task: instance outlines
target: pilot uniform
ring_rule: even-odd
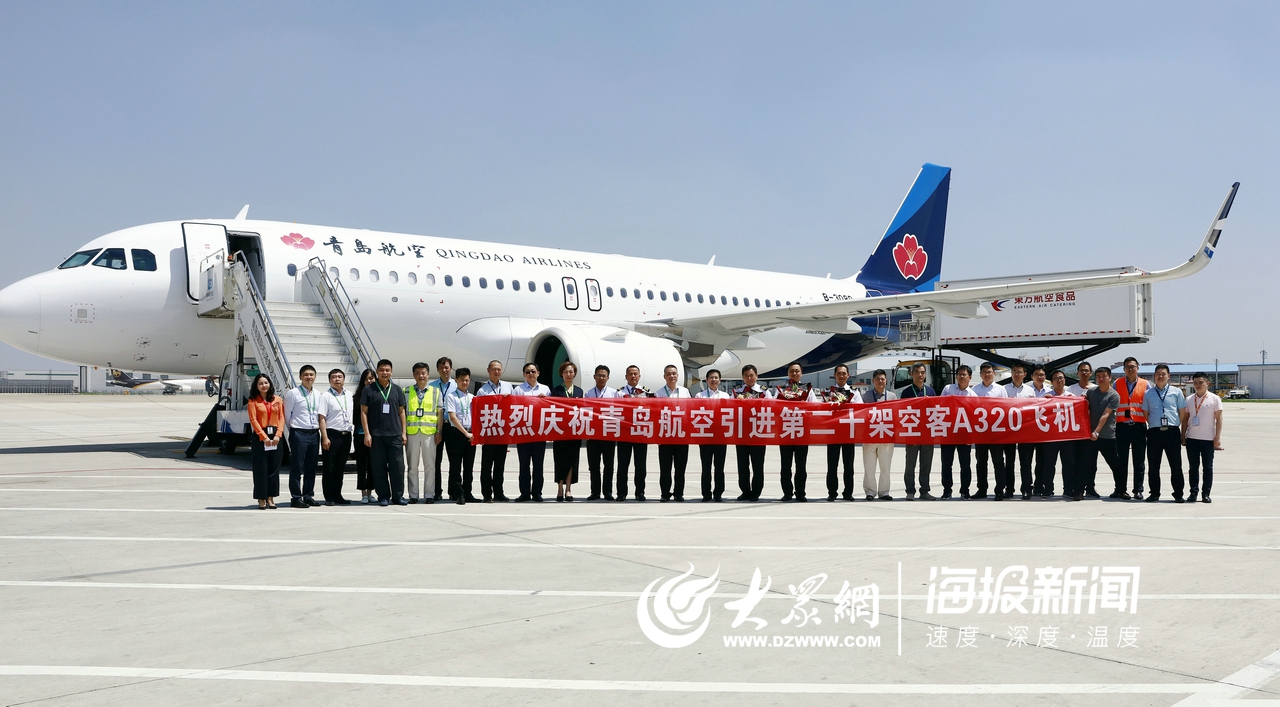
[[[739,485],[742,493],[737,500],[758,501],[763,491],[764,479],[764,466],[766,447],[762,445],[744,445],[740,444],[735,446]],[[757,383],[748,390],[743,386],[734,390],[734,397],[741,399],[763,398],[774,399],[774,392]]]
[[[600,498],[602,493],[605,500],[615,500],[614,491],[614,462],[617,449],[617,442],[610,440],[587,439],[586,448],[590,479],[590,499]],[[585,390],[584,397],[588,399],[611,399],[619,397],[618,391],[606,385],[602,388],[593,387]],[[603,478],[600,470],[603,461]]]
[[[827,471],[826,484],[828,492],[827,501],[834,501],[839,493],[840,471],[841,464],[843,460],[843,477],[844,483],[843,500],[853,501],[854,468],[856,444],[826,444],[827,458]],[[839,402],[858,403],[862,402],[859,392],[847,383],[843,386],[832,386],[822,395],[826,402]]]
[[[627,475],[630,464],[634,460],[635,472],[634,483],[636,501],[646,501],[644,493],[647,470],[647,444],[618,441],[616,450],[617,454],[617,490],[615,500],[620,502],[625,500],[628,492],[627,485]],[[618,389],[618,397],[653,397],[641,387],[634,387],[628,384]]]
[[[706,502],[713,501],[721,503],[725,485],[724,468],[726,456],[727,444],[700,444],[699,448],[702,468],[701,481],[702,501]],[[730,398],[729,394],[719,390],[704,389],[693,396],[699,399],[726,399]]]

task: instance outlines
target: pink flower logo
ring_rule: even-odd
[[[927,252],[919,245],[915,235],[907,234],[900,243],[896,245],[892,251],[896,266],[903,277],[907,279],[919,279],[925,271],[928,261]]]
[[[300,250],[310,250],[315,244],[314,240],[297,233],[291,233],[281,237],[281,241],[287,245]]]

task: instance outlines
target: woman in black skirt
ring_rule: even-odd
[[[571,484],[577,481],[580,452],[582,440],[553,440],[554,477],[557,485],[557,501],[574,501],[571,492]],[[577,372],[576,365],[567,359],[559,366],[559,374],[564,384],[555,387],[550,397],[575,398],[582,398],[584,393],[583,389],[574,385]]]
[[[362,495],[361,503],[367,504],[375,502],[373,495],[375,486],[371,473],[370,456],[369,448],[363,442],[364,431],[362,425],[362,416],[358,413],[353,416],[354,432],[352,437],[355,441],[354,448],[354,454],[357,470],[357,487]],[[353,400],[358,407],[364,388],[372,383],[377,379],[375,373],[370,369],[366,368],[361,375],[354,393]]]

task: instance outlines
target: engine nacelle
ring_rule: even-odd
[[[609,385],[616,388],[625,384],[625,369],[630,365],[639,366],[641,373],[641,385],[653,390],[664,385],[663,371],[667,365],[674,365],[679,373],[677,380],[683,386],[685,373],[679,350],[669,341],[613,327],[589,324],[565,324],[545,328],[532,337],[526,360],[535,362],[544,378],[549,372],[553,385],[561,383],[558,373],[559,364],[567,359],[577,364],[579,371],[578,384],[585,388],[594,387],[592,376],[595,367],[602,364],[608,367],[611,373]]]

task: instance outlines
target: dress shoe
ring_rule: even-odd
[[[436,502],[434,498],[426,498],[428,499],[423,499],[422,503],[425,505],[432,505]]]
[[[467,501],[462,497],[460,497],[455,501],[456,505],[465,505]]]
[[[712,500],[713,499],[709,496],[703,496],[700,500],[704,503],[711,502]]]
[[[415,497],[409,499],[409,504],[417,504],[419,501],[419,499]]]
[[[1077,501],[1081,501],[1084,499],[1084,495],[1082,493],[1078,493],[1072,497],[1072,500]]]
[[[1030,500],[1031,498],[1031,494],[1025,492],[1021,494],[1021,499],[1024,500]]]
[[[1174,502],[1178,504],[1181,504],[1185,502],[1183,497],[1181,496],[1174,496]]]
[[[342,506],[351,505],[353,501],[343,498],[339,498],[333,502],[337,505]]]
[[[673,498],[674,502],[683,503],[685,500],[683,496],[676,496]]]
[[[500,503],[505,503],[512,502],[512,499],[503,495],[495,495],[493,501]]]
[[[875,500],[875,496],[872,494],[866,494],[865,496],[865,500],[870,501],[871,501]]]
[[[663,494],[659,499],[661,503],[665,503],[669,501],[669,496],[665,494]]]
[[[989,496],[987,492],[983,491],[979,491],[971,496],[972,499],[985,499]]]
[[[614,498],[610,498],[609,500],[612,500],[616,502],[625,502],[626,500],[626,496],[618,496]]]
[[[1000,501],[1004,500],[1005,496],[1001,493],[997,493],[994,497],[993,501]]]
[[[316,501],[313,497],[304,497],[303,501],[309,506],[315,507],[321,505],[321,503]]]
[[[1159,494],[1153,494],[1145,497],[1145,502],[1157,502],[1159,499]]]
[[[534,496],[533,498],[532,496],[532,501],[536,503],[541,503],[545,500],[540,496]]]
[[[615,499],[613,495],[609,494],[605,494],[603,497],[605,501],[614,501]]]
[[[329,500],[325,500],[323,504],[325,506],[332,506],[336,505],[334,501]]]
[[[556,498],[557,503],[558,502],[563,502],[564,498],[563,494],[558,494]]]
[[[1212,502],[1210,497],[1208,494],[1204,494],[1201,498],[1202,502],[1207,504]]]
[[[644,502],[648,499],[643,494],[637,493],[634,499],[638,502]],[[626,500],[621,498],[618,500]]]
[[[1144,500],[1144,496],[1142,491],[1134,491],[1132,495],[1132,500],[1142,501]]]
[[[741,501],[748,501],[752,500],[750,493],[744,493],[740,495],[734,500]]]
[[[385,499],[383,499],[378,501],[378,505],[381,507],[386,507],[389,505],[389,501]]]
[[[1128,494],[1123,492],[1117,491],[1109,495],[1108,498],[1115,499],[1125,499],[1129,498]]]
[[[953,498],[953,495],[951,491],[944,491],[940,498],[940,499],[945,500],[949,500]]]
[[[571,495],[567,494],[566,493],[565,500],[567,502],[572,502],[575,500],[574,499]]]
[[[925,500],[929,501],[938,500],[932,495],[926,491],[921,491],[919,495],[920,500]]]
[[[841,498],[846,501],[852,502],[854,500],[852,492],[847,492],[849,493],[842,494]]]
[[[893,497],[889,494],[885,494],[878,497],[878,500],[883,501],[892,501]]]
[[[835,494],[829,494],[826,500],[829,502],[833,502],[837,499],[837,495]]]
[[[1098,494],[1096,490],[1092,489],[1088,489],[1085,493],[1085,497],[1095,499],[1099,499],[1102,497]]]
[[[1189,493],[1187,497],[1187,501],[1192,503],[1197,502],[1198,492],[1194,491]]]
[[[723,501],[722,497],[717,495],[713,498],[714,502],[719,503],[723,502]]]
[[[484,503],[493,503],[493,499],[490,497],[484,497],[483,500]]]
[[[788,502],[792,501],[794,495],[790,494],[784,494],[781,499],[782,502]]]
[[[594,494],[590,494],[586,500],[591,501],[600,500],[601,497],[600,494],[596,494],[592,493]]]
[[[408,503],[407,499],[401,498],[395,502],[399,505],[403,506],[408,505]]]
[[[531,499],[531,497],[526,495],[520,495],[513,501],[517,503],[529,502]]]
[[[808,501],[806,500],[808,500],[806,496],[797,496],[795,499],[796,502],[800,502],[803,503]]]
[[[909,493],[904,496],[905,500],[912,501],[916,500],[916,494],[914,493]]]
[[[973,499],[970,492],[966,490],[962,490],[960,493],[961,498],[967,500]]]
[[[311,506],[304,501],[300,499],[296,499],[290,501],[290,507],[295,508],[308,508]]]

